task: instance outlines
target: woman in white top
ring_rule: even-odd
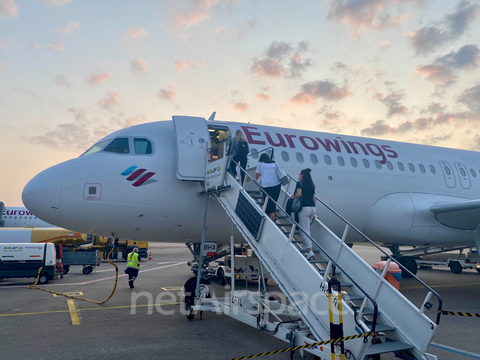
[[[273,200],[277,201],[280,193],[281,188],[281,184],[278,178],[276,168],[276,163],[264,152],[260,157],[256,170],[256,179],[258,180],[261,175],[261,186]],[[275,223],[275,216],[276,206],[274,202],[269,199],[267,205],[265,212],[270,218]],[[263,194],[264,202],[267,195]]]

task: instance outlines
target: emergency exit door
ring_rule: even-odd
[[[177,169],[176,174],[178,179],[192,181],[205,181],[206,150],[209,148],[209,136],[208,127],[205,119],[199,117],[173,116],[174,129],[175,130],[177,155]]]

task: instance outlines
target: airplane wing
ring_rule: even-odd
[[[437,220],[443,224],[443,225],[462,230],[476,230],[480,222],[480,200],[469,200],[467,201],[448,203],[439,203],[430,207],[430,209],[435,215]]]

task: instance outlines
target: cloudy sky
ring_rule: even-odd
[[[480,151],[480,48],[480,6],[478,0],[211,0],[0,0],[0,200],[8,206],[21,206],[21,191],[28,180],[40,171],[61,161],[76,157],[100,138],[117,129],[140,123],[171,119],[172,115],[208,116],[217,110],[217,119],[247,122],[379,138]]]

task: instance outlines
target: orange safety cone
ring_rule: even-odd
[[[152,254],[150,250],[149,252],[149,256],[148,260],[152,260]]]

